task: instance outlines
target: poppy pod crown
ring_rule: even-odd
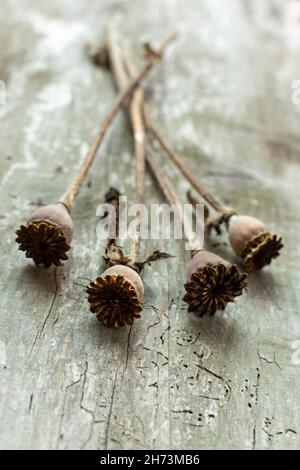
[[[245,280],[248,275],[239,273],[238,268],[215,254],[205,250],[201,250],[195,254],[189,263],[187,273],[187,282],[185,286],[186,293],[183,299],[188,305],[188,312],[195,312],[197,316],[214,315],[217,310],[224,310],[228,303],[234,301],[235,297],[241,295],[246,284]]]
[[[47,268],[53,265],[58,266],[69,257],[65,254],[70,248],[70,244],[73,234],[73,221],[67,208],[63,203],[58,203],[45,206],[38,209],[33,213],[27,221],[26,225],[22,225],[16,232],[17,236],[16,241],[19,245],[19,249],[25,252],[27,258],[32,258],[36,265],[42,264]]]
[[[59,227],[62,231],[66,239],[67,244],[71,242],[73,234],[73,222],[69,211],[65,205],[61,203],[51,204],[40,208],[35,211],[30,217],[27,222],[27,225],[38,221],[42,221],[46,222],[51,223]]]
[[[263,222],[253,217],[241,215],[235,215],[231,217],[229,224],[229,240],[232,247],[236,254],[242,258],[245,266],[248,271],[254,271],[262,268],[271,263],[272,260],[279,256],[279,250],[283,247],[282,240],[275,234],[271,234]]]
[[[144,288],[142,280],[138,273],[133,269],[124,265],[116,265],[105,270],[101,276],[97,278],[95,282],[91,282],[86,290],[91,311],[96,314],[97,319],[104,325],[111,328],[120,327],[133,324],[135,318],[140,318],[140,313],[142,310],[142,302],[144,295]]]

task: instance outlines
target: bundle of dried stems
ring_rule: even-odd
[[[116,240],[109,241],[104,260],[110,265],[95,281],[90,283],[86,290],[91,311],[96,314],[97,319],[107,327],[120,327],[127,324],[132,325],[135,319],[140,317],[144,292],[144,285],[140,275],[143,267],[148,262],[168,257],[168,255],[158,251],[149,256],[144,262],[139,262],[138,258],[140,242],[140,223],[138,219],[131,239],[129,256],[125,256],[122,249],[116,244]],[[135,186],[134,203],[139,204],[144,202],[145,165],[145,133],[142,109],[143,91],[137,86],[129,100],[123,105],[130,121],[134,140],[135,168]],[[106,51],[107,57],[106,64],[111,70],[117,87],[120,93],[127,89],[129,81],[127,77],[120,56],[118,47],[113,40],[112,33],[109,28],[105,45],[100,48],[102,54]],[[169,37],[162,43],[157,53],[150,56],[155,60],[162,57],[162,53],[173,37]]]
[[[17,230],[17,240],[20,249],[37,264],[42,264],[46,267],[53,265],[58,266],[66,259],[73,233],[73,223],[70,213],[76,196],[93,162],[107,131],[119,109],[123,106],[130,123],[134,141],[135,183],[134,203],[144,203],[145,169],[146,161],[168,203],[176,207],[182,224],[185,237],[191,248],[192,258],[188,264],[184,300],[188,305],[188,311],[194,311],[199,317],[208,314],[213,316],[218,309],[224,310],[227,304],[241,294],[246,285],[246,273],[240,273],[237,267],[201,246],[183,210],[176,189],[165,173],[160,159],[151,146],[152,140],[156,140],[170,160],[177,166],[183,176],[217,214],[213,219],[208,219],[209,207],[205,206],[207,219],[205,225],[208,235],[213,229],[219,234],[224,224],[229,234],[229,242],[235,253],[242,258],[246,270],[251,271],[260,269],[277,257],[283,245],[280,237],[269,232],[265,224],[256,218],[237,214],[235,210],[227,208],[195,178],[180,155],[174,150],[153,120],[140,83],[150,71],[154,65],[161,61],[165,49],[175,36],[168,37],[156,51],[148,43],[144,45],[146,56],[146,63],[138,72],[127,52],[124,53],[114,39],[112,32],[108,29],[105,43],[91,56],[96,65],[105,65],[111,72],[119,92],[100,127],[84,160],[67,190],[57,203],[42,207],[33,213],[26,223]],[[108,268],[93,282],[86,289],[91,310],[102,324],[108,327],[119,327],[132,324],[141,315],[144,292],[144,287],[141,275],[145,263],[169,256],[165,253],[155,252],[144,261],[139,261],[140,233],[140,221],[137,220],[127,257],[118,243],[118,237],[108,240],[104,257]],[[117,206],[119,194],[115,189],[106,197]],[[199,203],[195,197],[189,194],[189,200],[194,204]]]
[[[213,315],[219,309],[224,310],[228,302],[233,301],[235,297],[242,294],[242,290],[246,285],[246,274],[240,274],[237,268],[218,256],[202,248],[195,235],[180,204],[180,200],[172,183],[163,171],[159,159],[151,148],[146,142],[143,124],[143,116],[146,106],[144,102],[144,93],[141,87],[137,87],[134,92],[131,101],[127,103],[126,110],[132,125],[136,154],[136,185],[137,189],[140,183],[144,184],[144,175],[145,155],[150,169],[157,181],[168,203],[176,208],[183,227],[185,237],[193,254],[191,261],[188,265],[187,282],[185,286],[186,292],[184,299],[188,304],[188,310],[194,312],[200,316],[206,314]],[[128,54],[124,55],[114,41],[110,31],[107,41],[107,46],[109,53],[110,65],[116,84],[120,90],[124,89],[129,81],[137,72]],[[142,167],[142,176],[137,170]]]
[[[69,250],[73,234],[73,222],[70,214],[75,198],[81,187],[94,160],[104,138],[118,111],[140,81],[144,79],[158,61],[155,56],[148,56],[146,63],[130,82],[120,92],[112,104],[95,137],[92,142],[88,151],[73,180],[62,197],[60,198],[58,203],[45,206],[40,208],[32,214],[26,222],[26,224],[21,226],[16,232],[17,236],[16,241],[19,245],[19,249],[25,252],[27,258],[32,258],[36,265],[42,264],[47,268],[52,265],[59,266],[61,262],[69,259],[66,254]],[[169,38],[162,44],[161,53],[169,43],[171,38]]]

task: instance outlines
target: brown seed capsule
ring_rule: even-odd
[[[133,324],[135,318],[140,318],[140,313],[142,310],[142,302],[144,295],[144,288],[142,280],[138,273],[130,267],[123,265],[116,265],[109,268],[99,277],[86,288],[91,311],[96,314],[97,319],[104,325],[110,328],[120,327]]]
[[[70,248],[70,244],[73,233],[73,222],[69,212],[65,205],[58,203],[45,206],[38,209],[31,215],[26,224],[21,226],[16,232],[17,235],[16,242],[20,244],[19,249],[25,252],[27,258],[32,258],[36,265],[42,264],[47,268],[53,265],[57,266],[61,265],[61,261],[68,259],[66,253]]]
[[[232,265],[219,256],[205,250],[201,250],[196,253],[188,264],[187,278],[188,282],[185,285],[186,293],[183,299],[188,305],[188,312],[195,312],[200,318],[206,314],[213,316],[217,310],[224,310],[228,303],[234,301],[235,297],[241,295],[243,290],[247,286],[245,281],[247,274],[241,274],[235,265]]]
[[[232,247],[236,254],[242,258],[247,271],[254,271],[262,268],[271,263],[272,259],[278,257],[280,249],[283,247],[282,240],[276,234],[272,235],[268,230],[265,224],[259,220],[253,217],[240,215],[235,215],[231,217],[229,224],[229,240]]]

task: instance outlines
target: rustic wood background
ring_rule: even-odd
[[[298,448],[300,444],[300,417],[299,394],[300,377],[299,246],[299,159],[299,128],[300,106],[294,80],[300,79],[300,2],[293,0],[250,1],[246,0],[85,1],[81,0],[0,0],[0,77],[7,87],[6,105],[1,104],[0,175],[1,186],[0,239],[1,248],[0,301],[0,448],[32,449],[147,449],[242,448],[253,449]],[[80,193],[74,212],[76,230],[70,260],[63,268],[46,270],[34,267],[16,247],[14,231],[37,206],[58,200],[116,93],[109,72],[93,67],[85,54],[84,43],[100,43],[107,22],[111,21],[122,44],[139,54],[141,40],[159,40],[172,31],[178,32],[178,41],[170,50],[163,65],[147,80],[149,99],[159,125],[204,183],[241,212],[259,217],[284,237],[285,247],[280,258],[260,274],[250,275],[248,291],[222,315],[201,320],[187,314],[182,299],[186,265],[189,255],[179,241],[149,241],[142,246],[144,254],[158,247],[178,256],[145,269],[146,305],[142,319],[129,328],[111,331],[101,327],[88,309],[83,286],[102,271],[103,244],[96,241],[96,210],[110,184],[132,197],[132,141],[125,117],[120,113],[101,149],[87,183]],[[149,202],[163,202],[160,193],[148,175],[147,196]],[[168,170],[183,195],[188,187],[173,167]],[[226,236],[217,250],[236,262],[226,243]]]

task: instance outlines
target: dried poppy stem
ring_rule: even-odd
[[[124,102],[125,110],[133,127],[134,147],[136,165],[135,172],[135,190],[134,203],[142,203],[144,198],[144,175],[145,171],[144,129],[143,121],[140,117],[140,111],[141,89],[133,91],[131,103],[128,98]],[[103,47],[106,51],[109,65],[118,90],[122,92],[128,85],[129,80],[121,59],[121,51],[118,45],[113,38],[112,28],[109,26],[107,29],[106,42]],[[122,251],[118,250],[120,261],[123,265],[131,263],[133,265],[137,262],[137,258],[139,250],[139,223],[135,228],[135,236],[131,242],[129,257],[125,257]],[[108,252],[107,261],[111,264],[110,255]]]
[[[135,318],[140,318],[140,314],[142,310],[142,302],[144,294],[144,288],[142,279],[135,269],[142,268],[144,263],[137,263],[137,258],[139,246],[139,222],[136,228],[137,237],[132,241],[129,259],[124,257],[121,249],[120,261],[123,264],[117,264],[107,269],[104,273],[88,286],[86,290],[91,311],[96,314],[97,319],[104,325],[111,328],[132,325]],[[134,201],[136,203],[141,203],[144,198],[145,150],[144,128],[142,108],[143,96],[142,90],[138,89],[134,91],[131,103],[126,103],[133,130],[136,168],[136,187]],[[121,91],[126,88],[128,79],[127,78],[119,55],[119,51],[112,39],[110,30],[107,37],[107,46],[110,66],[118,87]],[[154,260],[165,254],[153,254],[147,259]],[[162,50],[169,43],[169,39],[163,43]]]
[[[192,194],[191,190],[188,190],[187,193],[187,198],[188,202],[192,205],[195,210],[198,203],[199,205],[200,203],[196,197]],[[204,213],[205,225],[206,227],[206,222],[209,216],[209,209],[207,205],[205,203],[204,206]]]
[[[236,211],[225,207],[205,188],[201,185],[186,166],[181,157],[170,145],[154,123],[147,105],[144,105],[144,114],[147,128],[158,142],[183,175],[200,195],[220,214],[216,218],[208,220],[206,224],[206,228],[209,233],[211,229],[215,229],[218,234],[221,230],[220,227],[224,222],[229,232],[229,240],[232,247],[236,254],[241,257],[245,266],[248,271],[254,271],[262,268],[279,256],[279,252],[283,246],[282,239],[275,234],[271,234],[264,223],[257,219],[249,216],[237,215]]]
[[[202,245],[197,239],[190,224],[186,214],[181,205],[175,189],[167,176],[163,173],[159,159],[149,146],[147,147],[146,156],[148,164],[167,200],[175,209],[183,226],[184,234],[190,248],[195,254],[189,264],[188,275],[188,282],[186,285],[186,295],[184,299],[189,304],[189,311],[196,311],[200,317],[206,313],[213,315],[217,309],[224,309],[228,302],[232,301],[236,296],[241,294],[245,284],[246,275],[238,272],[237,268],[216,255],[209,253],[202,249]],[[126,65],[130,76],[134,75],[134,67],[127,56]],[[142,91],[138,87],[134,93],[140,92],[140,113],[142,107],[144,96]]]
[[[142,115],[142,110],[143,94],[139,89],[134,92],[130,108],[130,112],[133,131],[136,167],[135,174],[135,190],[134,203],[139,204],[143,203],[144,199],[145,169],[145,138],[144,125]],[[137,221],[135,229],[136,233],[131,242],[130,253],[130,258],[133,265],[137,260],[139,251],[140,239],[140,221]]]
[[[207,314],[211,316],[215,314],[218,310],[224,310],[228,303],[234,301],[235,297],[240,296],[243,290],[246,286],[245,280],[247,276],[245,273],[240,274],[236,266],[231,264],[222,258],[204,249],[198,241],[188,221],[185,217],[185,213],[181,208],[178,212],[184,231],[185,237],[191,247],[193,255],[188,265],[187,274],[187,282],[185,285],[186,292],[183,299],[188,305],[188,311],[192,312],[201,317]],[[147,162],[156,180],[168,203],[177,207],[181,207],[176,191],[170,180],[162,171],[160,162],[155,153],[148,146],[147,151]]]
[[[236,266],[229,263],[220,257],[203,249],[202,244],[197,238],[195,233],[187,217],[186,213],[182,208],[180,201],[174,186],[162,169],[159,158],[148,145],[146,153],[147,163],[155,178],[168,203],[175,208],[181,222],[186,240],[192,253],[192,258],[188,265],[187,278],[188,282],[185,285],[186,293],[183,299],[188,305],[188,312],[194,311],[199,317],[207,314],[214,315],[218,309],[224,310],[227,304],[235,299],[235,297],[241,295],[246,284],[245,280],[247,276],[246,274],[240,274]],[[127,56],[126,64],[129,74],[132,76],[134,72],[134,66]]]
[[[115,211],[112,216],[114,219],[114,228],[112,237],[108,236],[107,244],[104,256],[103,257],[106,263],[107,267],[110,267],[119,264],[129,264],[130,259],[124,255],[122,248],[117,243],[119,237],[120,219],[120,210],[121,212],[120,201],[121,193],[116,189],[111,187],[105,196],[105,202],[113,206],[114,206]],[[109,214],[106,215],[109,217]]]
[[[61,197],[60,202],[71,209],[74,199],[78,192],[94,160],[98,150],[105,136],[119,109],[138,84],[150,71],[157,61],[154,57],[149,57],[148,61],[145,65],[131,80],[126,87],[121,90],[111,106],[94,139],[74,179],[63,196]],[[170,38],[167,38],[164,42],[165,45],[169,44]]]
[[[165,198],[169,205],[174,206],[179,217],[183,228],[185,238],[189,245],[192,252],[196,252],[202,249],[202,245],[197,239],[195,233],[192,228],[186,215],[185,211],[183,211],[178,197],[175,189],[173,185],[167,175],[163,172],[159,158],[151,148],[152,147],[148,146],[147,151],[146,157],[147,163],[161,190]]]
[[[132,100],[130,106],[130,114],[132,126],[134,142],[135,162],[135,187],[134,204],[142,204],[144,200],[145,182],[145,134],[142,110],[143,100],[144,96],[142,88],[137,87],[133,94]],[[130,254],[131,263],[135,263],[138,257],[140,240],[140,223],[138,220],[135,230],[136,234],[131,241]]]
[[[146,155],[147,163],[154,174],[160,187],[162,190],[169,204],[175,206],[181,221],[185,235],[187,241],[194,251],[201,249],[201,245],[196,239],[194,231],[190,225],[185,213],[182,209],[181,205],[174,188],[170,181],[160,168],[159,159],[148,145]],[[134,64],[127,55],[125,61],[128,72],[131,77],[136,73]],[[142,111],[144,106],[144,93],[141,87],[136,87],[135,93],[139,95],[140,114]]]
[[[145,134],[143,114],[144,92],[142,88],[137,86],[134,91],[130,103],[125,103],[127,113],[131,123],[134,141],[135,165],[135,187],[134,204],[142,204],[144,200],[145,172]],[[119,91],[125,89],[129,82],[135,76],[137,72],[132,64],[127,63],[129,78],[125,70],[121,50],[118,45],[113,39],[112,30],[108,28],[106,41],[111,69],[113,76]],[[140,224],[138,220],[135,229],[135,236],[131,239],[130,253],[129,257],[132,265],[136,263],[138,257],[140,241]],[[147,45],[148,56],[160,59],[166,47],[174,40],[175,36],[173,34],[162,42],[157,52]]]
[[[152,119],[148,105],[145,102],[144,109],[144,114],[147,128],[165,151],[167,154],[176,165],[180,171],[184,176],[190,183],[201,195],[215,210],[221,213],[228,213],[228,209],[223,206],[204,186],[200,184],[197,180],[187,168],[182,159],[179,155],[169,144],[163,135],[154,123],[153,119]]]
[[[186,239],[194,252],[202,248],[201,244],[197,240],[194,232],[188,220],[184,211],[182,211],[182,207],[174,187],[168,177],[163,172],[158,158],[149,145],[148,145],[146,155],[147,163],[155,177],[169,204],[175,206],[181,221]],[[136,72],[134,65],[127,54],[125,60],[126,66],[130,77],[134,76]],[[144,99],[144,93],[141,87],[137,87],[134,93],[139,93],[140,107],[141,113],[145,106]]]
[[[41,208],[34,212],[26,223],[26,225],[22,225],[16,232],[17,236],[16,241],[19,245],[19,249],[25,252],[27,258],[32,258],[37,265],[42,264],[47,268],[53,265],[60,266],[61,262],[68,259],[66,254],[69,249],[73,233],[73,222],[70,215],[71,210],[75,197],[78,193],[83,182],[94,160],[98,150],[104,138],[118,111],[137,85],[151,70],[158,61],[156,57],[153,55],[148,57],[147,63],[144,66],[126,85],[120,92],[112,104],[93,141],[75,177],[62,197],[57,204],[52,204]],[[168,37],[164,42],[164,49],[174,37]]]
[[[114,81],[117,88],[119,92],[123,90],[127,87],[129,80],[123,64],[121,54],[121,50],[119,46],[115,41],[113,37],[113,32],[111,26],[107,27],[106,42],[104,48],[106,49],[108,60]],[[125,109],[128,114],[129,98],[124,103]]]

